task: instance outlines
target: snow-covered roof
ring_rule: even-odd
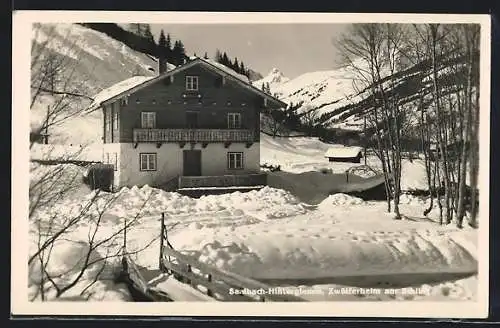
[[[156,76],[134,76],[130,78],[115,84],[105,89],[100,92],[95,96],[93,101],[89,108],[91,110],[98,108],[103,102],[116,96],[141,84],[154,78]]]
[[[362,152],[362,148],[357,146],[348,147],[346,146],[343,146],[339,147],[332,147],[328,149],[325,153],[325,157],[342,158],[352,158],[358,156],[359,153]]]
[[[239,79],[248,83],[250,83],[250,82],[249,78],[245,75],[237,73],[237,72],[230,68],[213,60],[205,58],[203,58],[195,56],[189,56],[190,60],[200,60],[208,63],[214,66],[228,74],[234,76],[234,77]]]
[[[217,67],[218,69],[222,70],[228,74],[233,76],[245,82],[250,83],[250,81],[248,77],[242,74],[240,74],[224,65],[212,60],[208,59],[200,59],[212,65]]]
[[[137,91],[159,80],[178,73],[195,65],[202,63],[207,67],[232,78],[236,82],[242,86],[274,102],[279,104],[283,107],[287,107],[286,103],[260,90],[252,85],[246,76],[239,74],[223,65],[207,59],[196,58],[185,64],[157,76],[137,76],[118,83],[104,90],[94,97],[94,101],[89,108],[91,110],[95,109],[102,105],[105,102],[126,93],[132,93]]]

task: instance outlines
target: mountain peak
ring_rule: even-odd
[[[283,74],[278,68],[274,67],[275,68],[272,68],[269,74],[270,75],[277,75],[275,74],[283,75]]]

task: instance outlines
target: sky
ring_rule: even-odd
[[[239,61],[243,60],[244,64],[265,76],[274,68],[278,68],[286,77],[293,78],[307,72],[322,70],[330,70],[335,68],[337,63],[337,55],[334,41],[345,31],[348,25],[342,24],[313,24],[309,23],[293,24],[281,24],[160,24],[151,24],[151,30],[157,40],[161,30],[171,35],[172,40],[182,39],[188,55],[196,54],[201,57],[206,51],[210,59],[214,57],[216,50],[226,51],[230,58],[237,57]]]

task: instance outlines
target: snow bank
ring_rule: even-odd
[[[325,207],[329,207],[333,205],[360,205],[364,203],[362,199],[345,194],[341,193],[336,193],[338,194],[331,195],[329,196],[318,205],[318,207],[324,208]]]
[[[172,216],[185,215],[189,214],[193,215],[211,212],[236,216],[240,216],[244,213],[258,216],[262,219],[270,219],[306,213],[306,210],[295,197],[286,191],[269,187],[265,187],[257,191],[255,190],[246,193],[236,192],[220,195],[213,195],[203,196],[199,199],[187,197],[178,193],[168,192],[146,186],[142,187],[122,188],[117,195],[109,194],[103,194],[104,199],[113,199],[107,212],[114,215],[124,217],[136,215],[140,209],[141,216],[159,215],[163,213]],[[93,195],[89,195],[86,199],[91,199]]]
[[[126,286],[122,284],[115,284],[113,280],[115,278],[116,266],[116,259],[106,259],[98,250],[90,250],[88,243],[80,241],[74,241],[63,239],[59,239],[54,244],[54,246],[50,252],[50,257],[46,252],[45,256],[46,270],[47,274],[42,274],[41,265],[39,261],[35,260],[29,267],[29,281],[30,299],[39,300],[41,296],[39,295],[38,290],[43,283],[45,290],[47,300],[52,300],[73,301],[78,300],[101,301],[130,301],[131,297]],[[54,288],[47,280],[47,275],[56,283],[59,288],[64,288],[78,279],[75,285],[58,297]],[[82,273],[80,278],[77,277]]]
[[[298,279],[312,281],[322,278],[332,278],[346,276],[366,276],[396,274],[427,274],[447,272],[477,272],[477,260],[454,240],[441,231],[413,231],[383,234],[379,233],[338,233],[327,235],[304,236],[284,231],[280,233],[269,231],[262,231],[257,235],[242,237],[237,230],[228,235],[207,233],[198,245],[184,245],[184,249],[189,250],[191,255],[203,262],[256,279]],[[187,232],[179,232],[173,239],[173,245],[183,245],[182,241],[192,239]]]

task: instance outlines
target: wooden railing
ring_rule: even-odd
[[[263,186],[267,184],[267,175],[264,173],[256,173],[252,174],[231,175],[213,176],[179,176],[179,188],[213,187],[217,187],[252,186]]]
[[[254,131],[246,129],[133,129],[133,141],[136,142],[253,142],[255,139],[255,135]]]
[[[292,294],[280,293],[275,292],[277,289],[258,281],[205,264],[173,249],[172,245],[168,241],[164,214],[162,214],[161,225],[160,252],[160,270],[173,274],[178,280],[189,285],[213,298],[220,301],[259,301],[302,302],[306,300]],[[231,289],[239,292],[230,293]]]
[[[122,264],[120,276],[117,280],[125,283],[130,291],[132,297],[135,301],[148,302],[168,302],[173,300],[167,294],[160,290],[151,288],[135,263],[126,252],[122,258]]]

